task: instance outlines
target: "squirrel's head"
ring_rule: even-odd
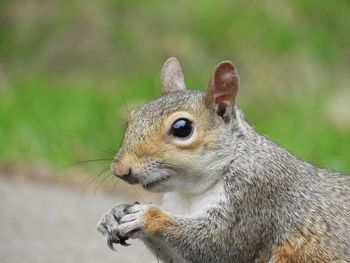
[[[178,191],[191,192],[200,191],[204,186],[217,179],[216,170],[221,168],[214,164],[221,159],[222,133],[231,128],[235,118],[235,99],[239,85],[239,75],[234,65],[228,61],[222,62],[216,66],[209,80],[208,88],[204,92],[186,90],[184,79],[180,64],[176,58],[170,58],[165,63],[161,71],[162,96],[131,111],[128,120],[128,124],[121,147],[111,166],[113,174],[131,184],[140,184],[147,190],[157,192]]]

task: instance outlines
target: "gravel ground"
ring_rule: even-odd
[[[0,263],[17,263],[21,262],[46,263],[56,262],[63,263],[77,262],[82,263],[93,263],[116,262],[120,263],[143,262],[157,262],[156,258],[150,254],[144,246],[136,240],[130,240],[131,246],[127,247],[117,246],[117,252],[111,251],[107,246],[102,236],[97,232],[95,227],[101,215],[114,205],[132,201],[122,196],[113,196],[103,193],[84,193],[76,189],[15,179],[10,177],[0,176]]]

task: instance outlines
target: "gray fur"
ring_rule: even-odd
[[[203,214],[191,216],[169,215],[174,219],[169,226],[170,231],[151,237],[142,237],[146,244],[165,262],[237,262],[248,263],[273,262],[275,248],[289,241],[290,233],[297,233],[306,238],[312,237],[318,245],[320,254],[315,253],[313,257],[303,258],[304,262],[350,262],[350,177],[341,173],[319,168],[297,158],[274,142],[257,133],[245,120],[241,111],[236,105],[233,109],[231,121],[222,125],[217,147],[204,150],[203,155],[217,156],[204,168],[203,177],[210,171],[219,171],[224,187],[223,198]],[[133,111],[133,119],[126,132],[123,149],[118,156],[128,149],[127,144],[145,138],[144,132],[151,131],[150,126],[159,124],[158,120],[173,112],[200,109],[209,121],[215,119],[215,113],[204,106],[203,93],[196,91],[177,91],[167,93],[159,98],[144,105]],[[325,251],[331,251],[329,259],[319,256]],[[291,259],[285,262],[298,262]]]
[[[270,253],[272,247],[284,241],[289,232],[305,225],[305,231],[309,231],[305,223],[311,224],[316,222],[324,227],[323,237],[320,237],[320,245],[333,250],[332,262],[350,262],[350,177],[340,173],[319,168],[298,159],[277,144],[256,133],[241,116],[236,107],[238,120],[234,121],[231,126],[221,139],[222,149],[230,154],[231,159],[223,175],[223,179],[225,183],[225,193],[228,201],[208,211],[205,217],[191,219],[178,218],[178,224],[173,226],[176,236],[163,235],[164,240],[189,262],[260,262],[259,258]]]

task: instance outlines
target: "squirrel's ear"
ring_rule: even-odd
[[[161,75],[161,77],[162,93],[166,93],[178,90],[185,90],[186,88],[184,80],[184,76],[179,61],[174,57],[173,57],[166,60],[162,68]]]
[[[240,81],[238,72],[233,64],[229,61],[225,61],[218,64],[215,68],[210,78],[209,82],[208,87],[205,93],[205,100],[208,106],[213,109],[216,113],[226,121],[230,120],[230,115],[232,111],[233,107],[235,103],[235,99],[239,86]]]

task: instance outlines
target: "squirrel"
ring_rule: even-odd
[[[316,167],[294,156],[279,145],[259,134],[249,125],[235,101],[240,84],[239,74],[234,64],[228,61],[221,62],[215,67],[205,91],[194,91],[186,90],[183,73],[177,58],[170,58],[164,64],[161,74],[162,96],[131,111],[121,148],[111,163],[112,174],[129,183],[141,185],[147,191],[165,193],[160,207],[153,204],[123,204],[110,209],[99,221],[97,228],[105,237],[110,248],[114,249],[113,244],[129,245],[125,242],[129,238],[141,239],[163,262],[178,262],[293,263],[305,263],[350,262],[350,177],[341,173]]]

